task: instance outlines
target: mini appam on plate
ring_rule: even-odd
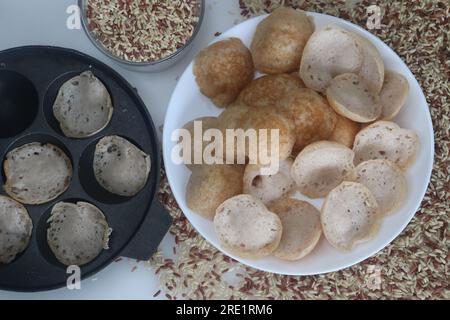
[[[292,177],[296,183],[299,191],[303,194],[311,198],[318,198],[325,197],[331,190],[344,181],[351,181],[355,179],[356,175],[354,164],[354,151],[343,145],[335,142],[321,141],[311,144],[302,150],[295,160],[292,166],[291,173]]]
[[[10,264],[15,258],[15,257],[27,248],[31,235],[33,227],[32,221],[26,208],[21,204],[12,199],[4,196],[0,196],[0,264]]]
[[[405,104],[408,96],[409,90],[409,85],[408,80],[401,74],[390,70],[386,70],[385,74],[383,86],[380,93],[380,98],[383,109],[382,110],[382,119],[387,120],[391,120],[399,113],[401,109]]]
[[[237,38],[232,38],[223,41],[217,42],[202,50],[195,59],[194,72],[198,86],[203,94],[211,99],[218,107],[226,107],[234,101],[241,91],[254,77],[254,67],[251,54],[248,48]]]
[[[375,236],[379,229],[382,217],[383,216],[376,200],[368,188],[359,183],[353,182],[344,182],[329,193],[326,198],[321,210],[321,221],[324,234],[330,244],[340,250],[351,250],[356,244],[368,241]]]
[[[314,25],[313,18],[300,11],[285,7],[280,7],[267,17],[258,25],[251,44],[251,50],[255,66],[258,71],[270,74],[290,73],[299,70],[302,54],[307,41],[314,31]]]
[[[415,132],[408,129],[402,128],[396,123],[388,121],[377,121],[359,132],[356,137],[353,149],[355,153],[355,164],[374,159],[383,159],[388,160],[403,169],[409,168],[415,162],[420,145],[419,138]]]
[[[190,138],[190,143],[186,145],[190,146],[190,163],[185,163],[188,168],[192,170],[200,164],[195,165],[195,155],[196,145],[198,146],[202,156],[209,142],[203,139],[203,135],[199,137],[195,134],[195,124],[197,123],[201,126],[203,133],[210,129],[216,129],[218,126],[218,122],[216,117],[201,117],[188,122],[182,127],[189,132]],[[181,142],[183,142],[182,139],[181,137]],[[182,155],[183,157],[186,155]]]
[[[245,169],[243,180],[243,193],[252,195],[260,200],[266,205],[271,202],[291,192],[295,186],[295,182],[291,176],[291,170],[293,163],[293,159],[287,159],[279,162],[279,167],[276,173],[268,175],[264,175],[261,170],[263,167],[259,165],[247,165]]]
[[[214,219],[214,225],[221,243],[236,255],[242,257],[250,259],[257,259],[272,254],[279,244],[282,234],[282,226],[281,221],[276,214],[268,210],[261,201],[250,195],[238,195],[227,200],[218,207]]]
[[[300,68],[300,76],[307,87],[320,92],[325,92],[329,82],[337,76],[346,73],[359,72],[364,60],[364,53],[362,47],[359,42],[353,35],[351,31],[334,24],[331,24],[314,32],[305,46]]]
[[[323,237],[312,252],[301,260],[289,262],[270,256],[255,260],[241,258],[231,252],[221,244],[210,221],[199,216],[187,207],[185,195],[187,181],[191,173],[185,166],[174,164],[171,159],[171,154],[176,142],[171,140],[171,136],[174,131],[193,119],[205,116],[218,116],[222,111],[216,107],[198,91],[192,71],[192,65],[189,66],[181,77],[173,93],[166,116],[163,139],[163,152],[167,176],[174,195],[181,209],[197,231],[219,250],[245,264],[260,270],[282,274],[297,275],[307,275],[324,273],[339,270],[350,266],[370,257],[382,249],[401,233],[414,215],[419,206],[424,195],[430,178],[433,161],[434,148],[432,124],[426,100],[418,83],[403,61],[385,44],[370,33],[355,25],[341,19],[321,14],[308,12],[307,14],[314,17],[317,31],[330,24],[334,24],[365,37],[377,48],[384,62],[386,69],[394,71],[404,75],[410,85],[410,89],[405,105],[394,119],[403,128],[414,130],[418,135],[420,142],[420,150],[414,163],[405,174],[408,187],[408,192],[404,202],[395,214],[385,217],[378,233],[369,241],[356,245],[351,252],[345,252],[335,249]],[[231,37],[239,37],[246,46],[250,45],[257,25],[267,16],[261,16],[244,22],[225,32],[214,41],[225,39]],[[324,199],[316,199],[312,200],[300,194],[296,194],[295,198],[308,201],[319,210],[322,205]],[[420,176],[413,172],[421,172]]]
[[[338,115],[336,125],[329,139],[329,140],[337,142],[342,144],[352,149],[356,134],[361,130],[361,124],[360,124],[342,116]]]
[[[3,165],[6,178],[5,189],[6,193],[14,199],[22,203],[34,205],[46,203],[56,198],[66,191],[70,184],[72,176],[72,166],[71,161],[67,155],[59,148],[51,144],[44,144],[37,142],[21,146],[9,152]]]
[[[275,257],[286,260],[295,261],[300,259],[311,253],[317,244],[322,234],[322,229],[320,221],[320,212],[312,205],[307,202],[285,197],[277,200],[269,205],[269,210],[277,214],[281,220],[283,231],[280,243],[274,253]]]
[[[356,172],[357,176],[355,181],[360,183],[367,187],[374,196],[383,214],[390,214],[400,206],[401,206],[405,198],[407,190],[407,184],[403,172],[394,164],[389,161],[377,159],[379,160],[371,160],[363,162],[356,167]]]
[[[346,73],[338,76],[329,81],[326,91],[327,98],[329,103],[338,114],[359,123],[367,123],[376,120],[380,117],[382,110],[381,102],[379,96],[371,91],[368,85],[359,74]]]

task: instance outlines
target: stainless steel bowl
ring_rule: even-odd
[[[120,64],[129,70],[143,72],[158,72],[166,69],[172,66],[182,58],[191,48],[194,40],[198,34],[201,28],[205,12],[205,0],[199,0],[199,20],[191,37],[185,45],[169,56],[160,60],[145,62],[135,62],[123,59],[114,54],[109,50],[98,40],[93,32],[89,29],[88,20],[86,13],[87,4],[88,0],[78,0],[78,4],[80,8],[83,27],[88,37],[95,46],[104,54],[112,60]]]

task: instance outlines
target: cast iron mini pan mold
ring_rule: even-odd
[[[113,261],[119,255],[147,261],[154,252],[170,226],[171,219],[154,196],[159,185],[160,148],[153,122],[144,104],[133,87],[117,73],[106,65],[86,55],[73,50],[53,47],[31,46],[11,49],[0,52],[0,158],[2,167],[7,153],[15,148],[31,142],[51,143],[63,150],[72,161],[73,175],[69,189],[56,199],[42,205],[25,205],[33,222],[33,231],[29,246],[9,265],[0,265],[0,289],[19,291],[41,291],[65,286],[68,276],[67,267],[56,260],[47,243],[46,237],[48,225],[47,221],[54,205],[61,201],[71,202],[84,201],[96,206],[104,213],[109,225],[113,229],[108,250],[104,250],[95,260],[81,267],[81,272],[83,279],[99,271]],[[52,108],[59,89],[66,80],[89,70],[106,85],[111,96],[114,108],[114,114],[108,126],[96,135],[85,139],[73,139],[65,137],[53,115]],[[117,135],[127,139],[151,156],[151,171],[145,188],[134,197],[120,197],[107,192],[95,180],[92,163],[96,143],[103,137],[109,135]],[[2,169],[0,183],[0,194],[4,195],[5,174]]]

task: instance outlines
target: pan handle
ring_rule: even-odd
[[[136,234],[130,242],[122,252],[121,255],[125,257],[131,258],[144,261],[149,260],[156,251],[159,245],[171,226],[173,219],[167,211],[155,197],[150,210],[145,220]]]

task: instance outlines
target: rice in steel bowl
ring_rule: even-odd
[[[132,63],[154,63],[171,57],[185,48],[196,34],[201,23],[203,12],[203,0],[174,0],[170,1],[160,0],[81,0],[85,22],[88,33],[102,50],[107,52],[112,58]]]

